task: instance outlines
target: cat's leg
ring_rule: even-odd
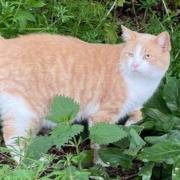
[[[93,162],[94,164],[98,164],[104,167],[108,167],[110,165],[106,163],[102,161],[103,160],[99,157],[98,152],[101,147],[100,145],[96,143],[91,141],[90,146],[93,151]],[[89,127],[93,126],[92,120],[91,122],[90,120]]]
[[[111,109],[113,108],[111,107],[111,108],[107,109],[109,108],[105,109],[105,108],[98,112],[91,118],[90,117],[89,122],[90,126],[91,126],[96,123],[100,122],[104,122],[109,123],[109,124],[114,123],[113,119],[116,114],[117,116],[118,110],[118,108]],[[93,160],[94,164],[99,164],[103,166],[104,167],[108,167],[109,165],[108,163],[101,161],[103,160],[99,157],[98,152],[98,150],[102,147],[98,144],[93,142],[91,142],[91,148],[92,148],[94,152],[93,153]]]
[[[0,111],[2,120],[3,130],[3,136],[6,146],[11,149],[11,154],[16,161],[19,162],[24,152],[25,140],[21,140],[26,138],[30,135],[34,135],[37,134],[40,129],[42,125],[42,121],[40,120],[38,116],[30,107],[26,100],[22,97],[14,95],[7,93],[0,93]],[[17,144],[17,141],[19,137],[20,142],[21,143]]]
[[[129,125],[134,124],[141,120],[142,120],[142,113],[140,109],[135,111],[130,115],[130,116],[126,123],[125,122],[125,126],[131,126]]]

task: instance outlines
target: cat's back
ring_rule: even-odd
[[[67,36],[56,35],[48,34],[32,34],[28,35],[25,35],[21,36],[11,39],[5,39],[1,38],[0,41],[0,52],[1,56],[10,56],[23,55],[28,54],[28,55],[37,53],[38,55],[49,54],[53,53],[54,54],[58,52],[62,52],[65,48],[68,51],[72,50],[75,46],[81,48],[79,47],[84,48],[87,44],[87,43],[76,38],[71,37]]]
[[[0,68],[3,63],[8,64],[16,64],[17,68],[19,63],[22,66],[39,63],[42,64],[57,63],[57,61],[60,63],[64,62],[64,59],[74,59],[77,63],[84,64],[94,63],[95,58],[97,63],[97,61],[104,61],[101,63],[107,63],[111,57],[115,55],[119,55],[119,50],[120,50],[119,46],[115,45],[105,44],[92,44],[70,36],[66,36],[51,34],[31,34],[27,35],[23,35],[16,38],[10,39],[0,39]],[[108,58],[108,61],[104,60]]]

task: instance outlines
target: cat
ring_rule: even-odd
[[[48,112],[52,98],[57,95],[62,95],[71,97],[75,100],[80,103],[80,111],[76,119],[82,119],[87,118],[90,126],[98,122],[116,123],[120,119],[129,114],[129,118],[126,124],[127,126],[137,122],[142,119],[141,110],[144,103],[152,96],[166,72],[170,63],[170,37],[167,32],[163,32],[156,36],[154,35],[139,33],[122,26],[122,35],[124,43],[114,45],[110,44],[91,44],[75,38],[57,35],[43,34],[33,34],[21,36],[13,39],[0,38],[0,111],[3,129],[3,136],[6,146],[15,148],[18,152],[20,150],[16,143],[16,137],[27,137],[29,133],[36,135],[43,126],[51,127],[55,125],[48,120],[43,119]],[[20,156],[12,154],[18,163],[20,160]]]

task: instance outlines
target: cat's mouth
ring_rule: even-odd
[[[137,72],[139,72],[139,69],[138,68],[134,68],[133,66],[132,71]]]
[[[140,73],[140,71],[139,67],[130,67],[132,73],[133,72]]]

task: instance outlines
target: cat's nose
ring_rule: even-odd
[[[137,69],[139,66],[139,64],[135,63],[134,62],[131,66],[133,67],[131,68]]]

